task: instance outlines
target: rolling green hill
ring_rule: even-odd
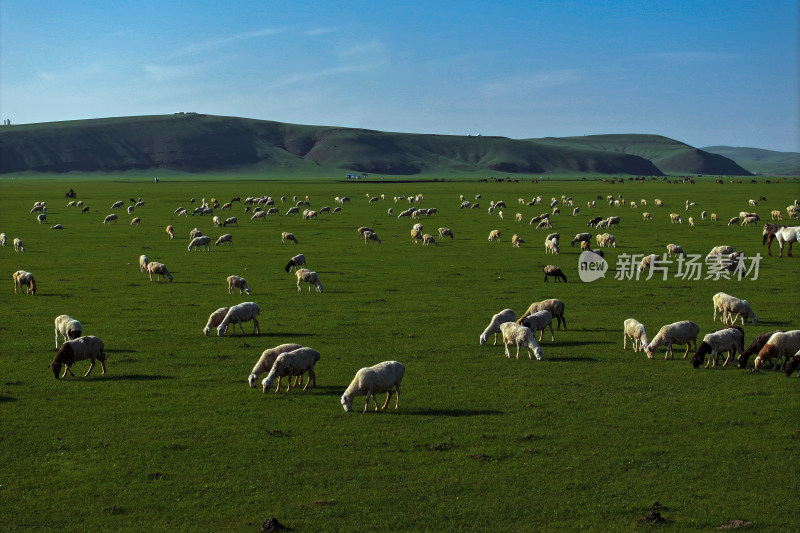
[[[184,172],[223,171],[340,175],[347,172],[393,175],[507,174],[584,173],[616,175],[711,174],[746,175],[747,171],[725,157],[707,153],[671,139],[649,135],[624,135],[516,140],[502,137],[409,134],[324,126],[299,125],[252,119],[194,114],[176,114],[156,116],[125,117],[9,126],[0,129],[0,174],[27,172],[115,172],[133,170],[172,170]]]
[[[705,151],[727,157],[754,174],[769,175],[787,175],[796,176],[800,175],[800,153],[794,152],[781,152],[754,148],[721,146],[710,146],[702,149]]]

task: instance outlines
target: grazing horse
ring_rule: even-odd
[[[787,227],[781,228],[776,231],[776,237],[778,241],[780,249],[779,257],[782,257],[785,242],[789,244],[787,254],[790,258],[792,255],[792,244],[798,241],[800,234],[800,226],[794,226],[792,227]]]
[[[767,245],[768,249],[768,253],[771,257],[771,245],[776,236],[776,234],[779,229],[787,227],[788,226],[770,223],[766,223],[763,228],[762,233],[762,246]]]

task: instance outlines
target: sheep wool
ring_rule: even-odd
[[[489,335],[494,334],[494,341],[493,345],[496,345],[497,337],[498,333],[501,333],[500,325],[507,322],[514,322],[516,319],[516,313],[511,309],[505,309],[493,315],[493,316],[488,326],[480,336],[479,340],[481,345],[485,345]]]
[[[521,345],[526,347],[529,355],[529,359],[533,359],[534,355],[538,361],[543,359],[543,352],[536,341],[533,333],[529,328],[518,324],[514,322],[507,322],[499,326],[503,335],[503,340],[505,348],[505,354],[510,359],[510,353],[508,348],[510,344],[515,344],[517,348],[516,358],[518,359]]]
[[[405,373],[405,368],[402,363],[395,361],[386,361],[370,367],[360,368],[343,394],[340,401],[346,413],[352,411],[353,401],[356,396],[366,395],[364,414],[368,410],[371,397],[375,404],[375,411],[379,410],[378,404],[375,394],[387,392],[387,398],[381,409],[385,409],[388,405],[394,390],[396,394],[396,402],[395,409],[399,409],[399,389]]]
[[[291,380],[292,376],[301,376],[308,371],[308,379],[303,389],[304,391],[313,382],[313,387],[316,387],[316,381],[315,366],[320,358],[320,353],[312,348],[306,347],[302,347],[295,350],[283,353],[277,356],[268,375],[262,382],[262,388],[264,393],[271,388],[277,376],[278,382],[275,392],[279,391],[282,377],[289,377],[289,382],[287,386],[286,392],[290,391],[292,385]]]
[[[263,351],[260,357],[251,372],[248,378],[248,383],[251,388],[255,388],[260,375],[271,370],[275,361],[279,355],[296,350],[303,347],[302,345],[290,343],[286,343]]]
[[[206,325],[203,330],[204,334],[208,337],[212,328],[217,328],[221,323],[229,311],[229,307],[222,307],[211,313],[209,317]]]
[[[87,336],[65,342],[58,351],[54,359],[50,364],[50,368],[57,380],[61,369],[64,366],[64,371],[61,377],[65,377],[67,373],[74,377],[74,375],[71,370],[71,366],[76,362],[91,359],[91,365],[84,377],[88,376],[94,367],[97,360],[101,362],[102,370],[102,374],[106,374],[106,355],[104,352],[104,344],[102,340],[94,336]]]
[[[67,315],[60,315],[55,318],[55,347],[57,350],[59,346],[58,342],[59,334],[64,337],[64,342],[65,342],[79,338],[82,334],[82,326],[80,322]]]

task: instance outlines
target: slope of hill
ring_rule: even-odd
[[[725,157],[709,154],[665,137],[635,135],[515,140],[509,138],[411,134],[322,126],[300,125],[253,119],[192,114],[126,117],[8,126],[0,129],[0,174],[29,171],[40,172],[98,171],[109,172],[142,169],[167,169],[190,172],[219,171],[235,169],[269,172],[328,172],[337,176],[349,171],[391,175],[469,173],[521,173],[525,174],[578,173],[644,175],[681,174],[748,174]]]
[[[768,175],[787,175],[796,176],[800,175],[800,153],[794,152],[781,152],[755,148],[720,146],[703,147],[704,151],[720,155],[733,160],[742,167],[755,174]]]

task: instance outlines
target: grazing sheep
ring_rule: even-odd
[[[55,225],[50,227],[49,229],[54,230],[58,230],[63,229],[63,226],[61,224],[57,224]]]
[[[209,317],[206,325],[203,330],[204,334],[208,337],[212,328],[217,328],[222,322],[229,311],[229,307],[222,307],[211,313]]]
[[[320,281],[317,273],[304,268],[295,271],[297,279],[297,286],[298,292],[302,292],[300,285],[301,282],[307,282],[309,293],[313,283],[316,287],[317,292],[322,293],[323,291],[323,286]]]
[[[82,214],[88,213],[90,209],[90,207],[88,206],[86,206],[82,208],[81,213]]]
[[[643,257],[638,268],[640,273],[645,271],[649,266],[652,269],[658,266],[659,262],[659,256],[656,254],[651,254]]]
[[[451,229],[447,228],[438,228],[439,236],[440,234],[440,239],[442,239],[446,236],[449,236],[452,240],[454,239],[454,235]]]
[[[782,358],[790,359],[800,348],[800,330],[793,330],[785,332],[779,332],[772,335],[758,354],[754,362],[756,371],[762,368],[767,360],[774,360],[773,366],[773,370],[778,370],[780,367],[779,363]]]
[[[166,232],[168,235],[170,239],[174,239],[174,229],[172,225],[168,225],[166,228]]]
[[[798,352],[788,360],[785,364],[784,369],[786,377],[790,377],[793,372],[800,367],[800,349]],[[798,378],[800,378],[800,371],[798,371]]]
[[[387,398],[381,409],[385,409],[388,405],[394,390],[396,394],[396,410],[399,406],[399,390],[405,371],[405,366],[396,361],[386,361],[370,367],[366,367],[359,370],[342,396],[340,400],[344,410],[349,413],[352,409],[353,400],[355,396],[366,395],[366,401],[364,410],[365,414],[369,408],[370,397],[375,403],[375,410],[378,411],[378,403],[375,394],[387,392]]]
[[[727,365],[737,353],[741,353],[744,348],[744,332],[742,328],[734,326],[716,331],[705,335],[702,341],[691,360],[691,363],[694,368],[698,368],[703,362],[707,353],[710,356],[705,366],[706,369],[710,365],[715,367],[719,353],[728,351],[728,355],[723,363],[723,367]]]
[[[301,266],[306,266],[306,257],[302,254],[298,254],[290,259],[290,260],[285,267],[285,271],[290,273],[290,269],[293,268],[296,270]]]
[[[50,365],[50,368],[57,380],[61,369],[64,366],[64,371],[61,377],[65,377],[67,373],[74,377],[71,367],[74,363],[88,359],[91,359],[91,364],[84,377],[88,376],[94,368],[96,361],[100,360],[102,369],[102,374],[106,374],[106,363],[107,357],[104,351],[104,344],[102,340],[94,336],[86,336],[65,342],[60,348]]]
[[[230,234],[225,234],[223,235],[222,235],[216,240],[215,245],[217,246],[221,244],[222,243],[227,243],[232,246],[232,235]]]
[[[750,356],[757,355],[774,333],[784,332],[781,330],[776,330],[768,333],[757,335],[747,348],[742,351],[738,358],[738,367],[742,369],[746,368],[749,360]]]
[[[496,345],[497,338],[497,334],[501,332],[500,325],[506,322],[514,322],[516,319],[516,315],[514,311],[510,309],[505,309],[492,316],[490,323],[481,335],[479,339],[481,345],[485,345],[489,335],[494,334],[494,341],[493,345]]]
[[[655,199],[654,201],[656,206],[659,207],[664,207],[664,203],[663,201],[659,199]]]
[[[500,230],[496,229],[490,232],[488,239],[490,242],[493,241],[500,241]]]
[[[717,222],[719,219],[718,215],[715,213],[711,213],[710,218],[712,221]]]
[[[46,223],[47,219],[47,217],[46,213],[39,213],[41,214],[37,215],[37,220],[39,224],[41,224]]]
[[[423,235],[420,230],[416,229],[417,228],[413,228],[410,230],[410,234],[412,241],[412,243],[421,242],[423,238]]]
[[[554,265],[546,265],[543,269],[544,275],[545,273],[544,280],[546,283],[551,275],[556,278],[556,283],[560,280],[566,283],[567,282],[567,278],[560,268]]]
[[[357,228],[357,231],[360,236],[363,237],[364,233],[368,231],[372,232],[376,232],[375,231],[373,228],[369,227],[362,226],[362,227]]]
[[[283,243],[287,240],[292,241],[297,244],[298,242],[296,238],[293,233],[286,232],[282,232],[281,237],[281,242]]]
[[[614,226],[618,227],[620,222],[620,217],[616,216],[611,216],[606,219],[607,225],[609,227],[614,227]]]
[[[192,251],[192,248],[201,248],[206,250],[210,250],[210,246],[211,238],[207,236],[200,236],[194,238],[190,243],[188,247],[187,246],[188,251]]]
[[[540,334],[538,341],[541,342],[544,331],[548,326],[551,332],[551,341],[554,341],[554,334],[552,326],[552,314],[546,310],[542,310],[527,316],[522,321],[521,325],[529,328],[534,334],[539,330]]]
[[[225,227],[228,225],[234,225],[238,226],[238,218],[236,217],[229,217],[223,222],[222,226]]]
[[[190,232],[190,233],[189,237],[190,241],[197,237],[203,236],[202,232],[197,228],[193,228]]]
[[[222,225],[218,216],[217,217],[216,215],[212,217],[212,222],[214,227],[218,227]]]
[[[169,279],[170,283],[173,281],[173,277],[165,265],[159,262],[150,262],[147,266],[147,271],[151,282],[153,278],[153,274],[157,274],[157,283],[160,283],[160,279],[163,278]]]
[[[667,247],[668,257],[671,257],[673,255],[681,256],[685,257],[686,255],[682,247],[678,245],[674,244],[668,244]]]
[[[24,252],[25,248],[22,240],[18,238],[14,238],[13,243],[15,252],[21,251]]]
[[[266,220],[267,212],[265,211],[260,210],[255,212],[251,218],[251,221],[258,219],[262,219]]]
[[[510,358],[510,353],[508,347],[512,343],[516,345],[517,349],[516,358],[518,359],[521,345],[526,347],[529,355],[529,359],[533,359],[532,353],[538,360],[542,360],[543,356],[542,350],[536,341],[533,333],[529,328],[513,322],[507,322],[500,325],[501,332],[503,333],[503,339],[506,357]]]
[[[426,246],[432,244],[438,246],[438,244],[434,237],[432,235],[425,233],[427,234],[423,234],[422,239],[423,243],[422,241],[423,246]]]
[[[653,220],[653,218],[650,212],[642,212],[643,220]]]
[[[596,235],[596,240],[599,247],[603,248],[604,247],[612,247],[616,248],[616,240],[614,235],[606,233]]]
[[[120,208],[123,206],[124,202],[125,201],[117,201],[112,204],[111,209]]]
[[[218,336],[222,337],[226,334],[229,324],[233,323],[232,332],[235,335],[235,327],[237,323],[244,334],[243,323],[253,320],[254,328],[253,334],[260,333],[260,329],[257,318],[261,308],[254,302],[244,302],[230,307],[226,315],[222,321],[217,327]]]
[[[526,242],[517,234],[513,234],[511,241],[513,247],[520,247],[521,243],[522,244]]]
[[[277,346],[263,351],[259,359],[253,368],[248,378],[248,383],[251,388],[255,388],[259,377],[264,373],[270,373],[275,361],[279,355],[299,349],[304,347],[302,345],[289,343]]]
[[[682,224],[682,220],[680,215],[676,213],[671,213],[670,216],[671,223],[676,223]]]
[[[26,288],[26,294],[30,294],[35,295],[37,290],[36,283],[33,274],[24,270],[20,270],[15,272],[12,276],[14,283],[15,295],[17,292],[17,285],[22,293],[23,284]]]
[[[730,324],[735,324],[736,320],[741,318],[743,326],[746,319],[750,319],[754,326],[758,324],[758,318],[747,300],[741,300],[723,292],[718,292],[712,298],[714,305],[714,313],[713,320],[716,321],[716,316],[718,309],[721,313],[721,320],[723,324],[727,324],[730,319]]]
[[[232,275],[226,278],[228,283],[229,294],[233,294],[236,287],[240,290],[240,296],[243,292],[249,295],[251,292],[246,280],[244,278],[234,275]]]
[[[551,239],[549,238],[544,241],[545,249],[546,254],[550,253],[553,254],[559,254],[560,248],[558,239]]]
[[[559,329],[563,321],[565,331],[567,329],[564,314],[564,302],[559,299],[550,299],[532,303],[520,319],[516,321],[519,325],[528,316],[542,310],[548,310],[557,320],[557,329]]]
[[[82,334],[82,326],[80,322],[67,315],[60,315],[55,318],[54,324],[55,338],[55,349],[58,349],[59,345],[58,342],[59,334],[64,337],[64,342],[65,342],[79,338]]]
[[[730,226],[738,224],[740,220],[740,217],[732,217],[729,221],[728,225],[730,228]]]
[[[591,242],[592,237],[591,233],[577,233],[571,242],[571,246],[573,246],[574,247],[576,243],[579,243],[585,241]]]
[[[292,384],[291,380],[292,376],[299,376],[302,380],[302,375],[308,371],[309,377],[303,389],[304,391],[313,380],[313,387],[316,387],[315,365],[320,360],[320,354],[318,351],[308,347],[301,347],[292,351],[282,353],[277,356],[267,376],[262,382],[262,389],[265,394],[271,387],[276,377],[278,378],[278,382],[275,392],[279,391],[282,378],[288,376],[289,378],[286,392],[290,391]]]
[[[134,217],[131,221],[130,225],[140,225],[141,221],[140,217]]]
[[[0,246],[5,246],[6,244],[7,237],[5,233],[0,233]]]
[[[139,259],[140,271],[143,273],[147,271],[147,267],[149,263],[149,260],[146,255],[142,254],[144,255],[140,255]]]
[[[379,244],[381,244],[381,241],[379,237],[375,232],[371,231],[367,231],[363,233],[365,245],[366,244],[370,241],[375,241]]]
[[[623,350],[625,350],[627,340],[630,336],[633,346],[633,351],[636,352],[648,345],[650,341],[649,341],[645,326],[640,322],[633,318],[627,318],[624,322]]]
[[[705,261],[710,261],[714,259],[719,260],[723,256],[727,256],[735,252],[734,251],[733,247],[728,245],[720,245],[712,248],[705,258]]]
[[[129,215],[133,214],[134,210],[135,210],[134,206],[128,206],[127,210],[127,214]]]
[[[656,336],[644,349],[649,359],[653,359],[655,351],[659,346],[667,345],[667,349],[665,359],[673,358],[672,345],[675,344],[682,345],[686,343],[687,347],[684,358],[688,355],[693,342],[696,350],[696,339],[699,333],[700,328],[697,324],[691,321],[680,321],[674,323],[662,326]]]
[[[104,225],[109,224],[112,220],[116,225],[118,216],[115,214],[110,214],[105,217],[105,218],[103,222]]]
[[[285,214],[285,216],[289,216],[291,214],[299,214],[299,207],[293,206],[295,207],[290,207]]]
[[[783,220],[782,213],[780,210],[772,210],[771,213],[771,219],[773,220],[777,218],[779,220]]]

